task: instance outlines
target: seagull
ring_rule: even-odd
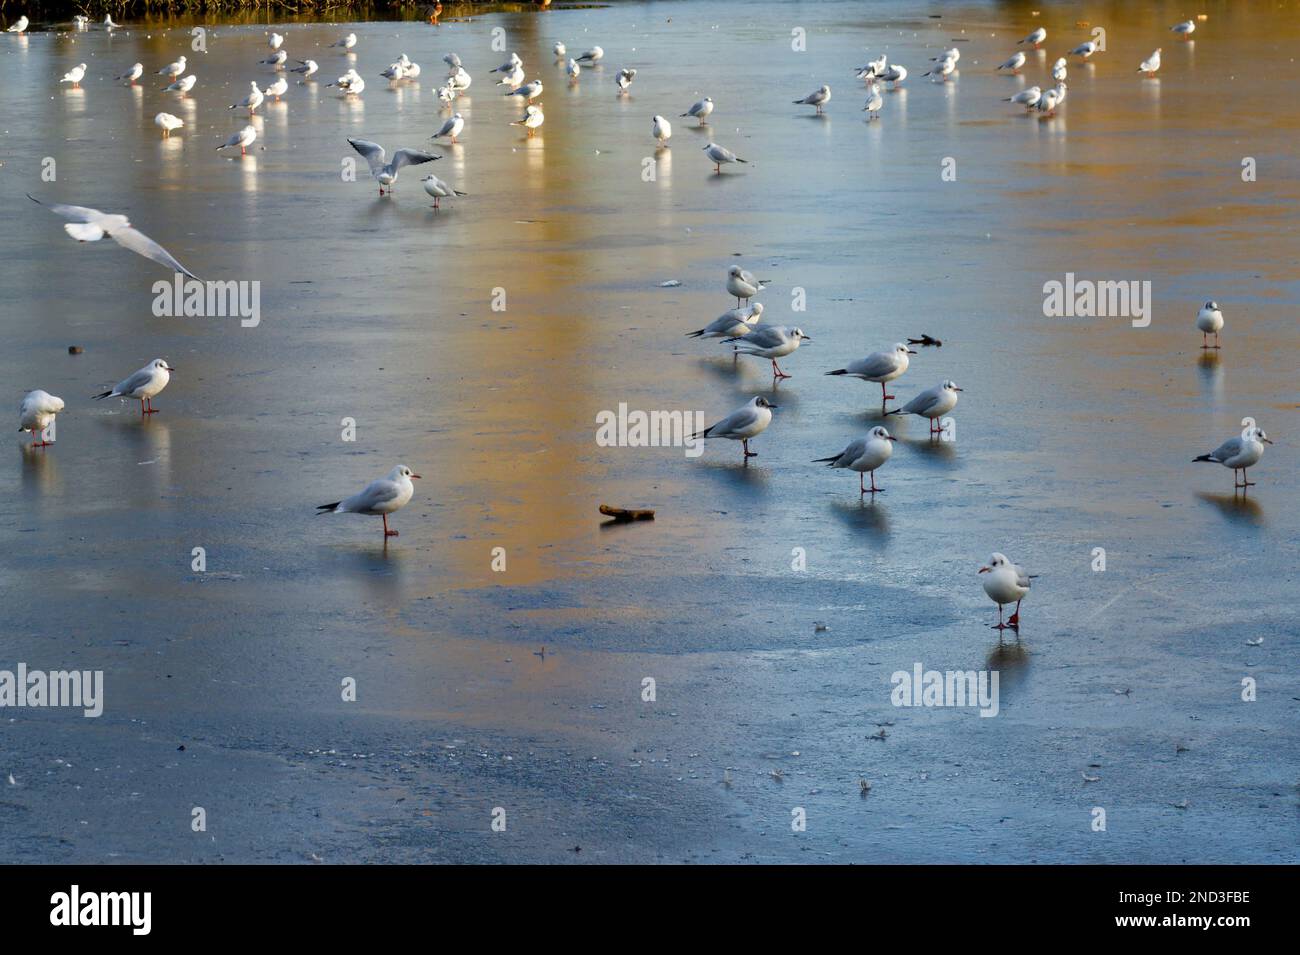
[[[410,479],[422,477],[404,465],[397,465],[385,477],[372,482],[360,492],[344,500],[318,506],[318,514],[351,513],[382,516],[385,538],[398,535],[398,531],[388,529],[387,516],[399,510],[409,502],[415,491]]]
[[[938,56],[931,58],[931,62],[939,62],[944,59],[948,59],[952,60],[954,64],[959,61],[961,57],[961,53],[959,49],[955,47],[945,51]]]
[[[876,76],[881,81],[892,84],[892,89],[897,89],[899,85],[906,79],[908,72],[906,68],[897,64],[895,64]]]
[[[566,45],[562,42],[557,41],[553,47],[553,54],[558,59],[562,59],[566,56],[567,50]]]
[[[1099,46],[1097,42],[1093,41],[1088,41],[1070,50],[1070,55],[1076,55],[1086,60],[1098,50]]]
[[[667,119],[660,115],[653,116],[652,134],[660,146],[663,146],[672,135],[672,128],[670,123]]]
[[[284,37],[277,33],[272,32],[268,37],[268,45],[272,51],[280,49],[284,41]]]
[[[71,83],[73,88],[77,88],[84,77],[86,72],[86,64],[82,63],[69,70],[61,79],[60,83],[67,82]]]
[[[197,77],[194,73],[177,80],[162,89],[163,91],[172,92],[179,92],[183,94],[187,93],[193,88],[197,81]]]
[[[581,68],[577,61],[571,58],[567,62],[566,72],[571,80],[575,81],[580,77]]]
[[[1067,96],[1068,88],[1064,82],[1059,82],[1052,91],[1055,95],[1055,106],[1059,106],[1063,104]]]
[[[920,393],[905,405],[887,412],[887,414],[913,414],[930,419],[930,435],[942,434],[942,426],[938,420],[954,409],[958,402],[958,393],[964,390],[949,379]]]
[[[434,200],[433,208],[440,209],[440,200],[444,198],[459,197],[465,197],[466,193],[456,190],[448,184],[431,174],[422,179],[423,187],[427,194],[431,196]]]
[[[462,68],[457,69],[449,75],[451,85],[458,91],[463,91],[468,89],[472,82],[470,74]]]
[[[293,68],[289,71],[296,73],[302,74],[304,79],[309,78],[317,72],[319,68],[315,60],[308,59],[298,61],[301,65]]]
[[[29,24],[29,19],[26,15],[22,15],[16,22],[8,27],[6,31],[7,33],[21,34],[25,32]]]
[[[591,49],[581,54],[576,60],[581,64],[591,66],[600,61],[604,57],[604,52],[602,48],[594,45]]]
[[[123,247],[167,267],[170,271],[182,273],[192,278],[198,278],[182,265],[157,243],[131,226],[126,216],[117,214],[108,214],[93,208],[69,205],[44,203],[29,194],[28,198],[59,216],[69,220],[64,226],[65,231],[79,242],[98,241],[106,235]]]
[[[19,432],[31,432],[33,436],[31,447],[43,448],[54,443],[46,438],[44,433],[54,421],[57,414],[64,410],[64,400],[38,389],[30,392],[24,397],[20,405],[20,421]]]
[[[1203,332],[1203,349],[1220,349],[1219,334],[1224,325],[1224,320],[1221,310],[1215,301],[1211,300],[1206,302],[1197,315],[1196,324],[1197,328]],[[1216,335],[1216,342],[1214,346],[1209,346],[1207,337],[1210,332]]]
[[[994,552],[990,558],[988,565],[980,567],[979,574],[990,574],[983,584],[985,592],[999,606],[999,624],[994,628],[1000,631],[1010,628],[1018,630],[1020,602],[1029,591],[1033,577],[1038,575],[1027,575],[1023,568],[1013,563],[1003,554]],[[1015,601],[1016,609],[1005,624],[1002,620],[1003,606]]]
[[[88,29],[89,19],[86,15],[75,15],[72,20],[73,23],[76,30],[80,31],[84,31]]]
[[[1035,107],[1041,98],[1042,92],[1039,86],[1034,86],[1017,93],[1010,97],[1003,98],[1003,101],[1025,106],[1027,110]]]
[[[185,123],[179,118],[172,114],[165,112],[159,112],[154,118],[154,124],[163,130],[163,137],[168,138],[173,130],[183,127]]]
[[[732,266],[728,271],[726,286],[728,292],[736,297],[738,306],[740,305],[742,300],[746,301],[754,296],[766,286],[765,281],[755,278],[752,274],[738,266]]]
[[[882,406],[895,396],[886,393],[886,383],[895,380],[907,371],[910,363],[909,356],[918,354],[902,343],[896,343],[891,350],[873,353],[864,358],[851,362],[843,368],[827,372],[826,375],[855,377],[862,380],[880,383],[882,388]]]
[[[443,106],[448,106],[456,99],[457,93],[455,88],[449,84],[438,88],[437,94],[440,102]]]
[[[521,120],[512,122],[510,125],[515,126],[522,126],[528,129],[528,137],[532,138],[536,130],[544,123],[545,119],[543,112],[538,106],[530,104],[525,107],[525,113]]]
[[[430,138],[437,139],[444,137],[449,137],[452,144],[458,143],[457,137],[463,130],[465,123],[462,114],[458,112],[446,120],[438,132]]]
[[[1227,440],[1211,453],[1193,458],[1194,462],[1209,462],[1218,463],[1234,470],[1234,488],[1246,488],[1256,484],[1247,480],[1246,469],[1260,461],[1264,451],[1264,445],[1273,443],[1260,428],[1252,426],[1245,429],[1241,435]],[[1241,483],[1237,483],[1236,471],[1242,470]]]
[[[531,102],[535,99],[540,96],[543,91],[543,83],[539,80],[535,80],[503,95],[505,96],[520,96],[525,97],[525,102]]]
[[[748,163],[748,160],[742,159],[724,147],[715,143],[710,143],[702,148],[708,157],[715,165],[715,173],[720,174],[722,163]]]
[[[510,73],[522,66],[522,59],[513,51],[508,60],[497,67],[493,68],[490,72],[495,73]],[[460,66],[459,62],[456,66]]]
[[[174,80],[183,74],[186,70],[186,58],[183,54],[176,62],[171,63],[157,71],[157,75],[166,75]]]
[[[216,148],[218,151],[228,148],[238,146],[241,150],[241,155],[246,155],[246,149],[257,139],[257,131],[253,125],[246,125],[243,129],[233,135],[224,143]]]
[[[115,77],[115,81],[124,81],[129,84],[133,84],[142,76],[144,69],[142,63],[135,63],[128,71]]]
[[[385,163],[386,152],[384,148],[373,142],[357,139],[348,139],[349,144],[366,159],[373,177],[379,184],[379,193],[383,195],[385,186],[391,187],[398,177],[400,169],[404,166],[419,164],[437,160],[441,158],[421,151],[402,149],[396,151],[391,162]]]
[[[823,85],[817,90],[801,99],[793,101],[794,104],[801,105],[811,105],[815,106],[817,114],[822,114],[824,105],[831,99],[831,90],[829,85]]]
[[[95,400],[113,397],[119,397],[140,400],[141,415],[156,414],[158,409],[152,409],[151,399],[162,391],[169,382],[171,373],[175,371],[163,358],[157,358],[116,385],[111,390],[92,396]]]
[[[264,99],[264,94],[255,81],[250,81],[250,92],[244,99],[235,104],[233,104],[227,109],[247,108],[250,114],[254,113],[257,107],[261,105]]]
[[[1149,76],[1154,76],[1161,66],[1161,56],[1162,48],[1157,48],[1148,58],[1141,63],[1137,71],[1145,73]]]
[[[1026,55],[1022,52],[1018,51],[997,67],[997,70],[1009,70],[1013,73],[1018,73],[1020,69],[1026,62]]]
[[[361,94],[365,87],[364,79],[353,69],[349,69],[343,76],[338,77],[335,82],[327,84],[327,88],[337,87],[346,95]]]
[[[281,97],[288,90],[288,81],[281,75],[265,89],[261,92],[266,96],[274,97],[278,103]]]
[[[383,78],[387,79],[391,82],[399,80],[404,78],[405,71],[403,66],[399,62],[395,62],[379,74]]]
[[[767,325],[757,325],[744,335],[725,339],[724,343],[738,343],[737,348],[740,354],[752,355],[769,359],[772,365],[774,378],[788,378],[792,376],[781,371],[775,359],[791,354],[799,348],[803,340],[812,341],[800,328],[787,326]]]
[[[844,468],[856,471],[860,474],[860,495],[883,492],[883,488],[877,487],[874,480],[874,472],[889,460],[893,451],[893,444],[896,440],[884,427],[878,426],[871,429],[866,437],[855,440],[839,454],[820,459],[814,459],[813,463],[826,463],[829,468]],[[871,488],[866,488],[862,475],[870,472],[872,481]]]
[[[329,48],[341,48],[346,52],[351,51],[356,45],[357,41],[357,37],[355,33],[350,33],[331,44]]]
[[[772,410],[778,406],[770,404],[763,396],[756,396],[749,402],[710,427],[691,435],[691,438],[723,438],[742,441],[744,459],[757,456],[757,452],[751,452],[748,447],[748,441],[764,431],[772,421]]]
[[[526,76],[522,66],[518,66],[511,72],[504,74],[502,78],[498,81],[497,85],[502,86],[508,86],[512,90],[516,89],[523,84]]]
[[[926,76],[940,76],[942,82],[946,82],[949,75],[955,70],[956,62],[955,58],[945,56],[937,62],[935,66],[925,73]]]
[[[407,60],[402,64],[403,74],[403,78],[411,80],[418,78],[421,72],[421,66],[417,63]],[[403,59],[406,59],[403,53]]]
[[[1068,65],[1065,57],[1060,57],[1053,65],[1051,73],[1053,80],[1059,83],[1065,83],[1068,73]]]
[[[268,65],[272,66],[277,70],[281,70],[288,57],[287,51],[282,50],[278,50],[270,56],[259,61],[259,65]]]
[[[764,307],[761,303],[754,303],[746,307],[733,309],[724,313],[702,329],[687,333],[687,337],[698,338],[740,338],[746,335],[760,320]],[[738,346],[733,346],[734,350],[738,351]]]
[[[117,24],[112,20],[111,15],[107,15],[102,24],[106,30],[120,29],[121,25]]]
[[[863,110],[869,113],[868,121],[876,119],[880,110],[883,105],[883,99],[880,92],[880,86],[873,81],[869,87],[869,95]]]
[[[1037,110],[1044,115],[1040,118],[1048,118],[1055,115],[1055,108],[1058,103],[1059,94],[1057,89],[1051,89],[1043,92],[1036,104]]]
[[[623,69],[617,74],[616,83],[620,95],[625,94],[629,88],[637,72],[637,69]]]
[[[705,119],[710,115],[714,108],[713,100],[709,97],[705,97],[695,103],[685,112],[679,115],[683,118],[690,117],[694,117],[698,119],[698,125],[702,126],[705,125]]]
[[[870,79],[880,75],[887,69],[887,56],[883,54],[876,59],[868,62],[866,66],[857,69],[858,78],[865,79]]]
[[[1187,20],[1176,24],[1169,29],[1181,37],[1180,38],[1187,38],[1196,30],[1196,23],[1192,20]]]
[[[462,62],[459,56],[454,53],[449,53],[443,57],[443,62],[447,64],[452,71],[462,68]]]
[[[1035,30],[1018,42],[1018,44],[1031,44],[1035,49],[1039,48],[1048,35],[1046,29],[1040,27]]]

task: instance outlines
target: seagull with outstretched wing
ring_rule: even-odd
[[[64,226],[65,231],[73,238],[80,242],[98,241],[107,236],[123,247],[153,261],[192,278],[198,277],[182,265],[158,243],[133,227],[125,215],[105,213],[93,208],[60,204],[47,204],[28,193],[28,198],[59,216],[69,220]]]
[[[390,188],[397,178],[400,170],[403,166],[421,164],[442,158],[419,150],[401,149],[396,151],[391,161],[386,163],[386,152],[383,147],[373,142],[357,139],[347,139],[358,153],[366,159],[373,177],[379,184],[379,191],[382,196],[386,186]]]

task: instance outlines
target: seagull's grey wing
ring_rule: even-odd
[[[454,117],[445,121],[441,128],[435,134],[435,138],[448,134],[454,126],[455,122]]]
[[[365,489],[342,502],[340,508],[346,511],[364,513],[373,509],[398,497],[400,493],[400,487],[394,482],[384,478],[372,482]]]
[[[758,409],[748,405],[733,412],[713,426],[709,430],[712,436],[724,437],[750,427],[758,421]]]
[[[923,415],[942,401],[942,395],[937,390],[927,390],[908,402],[901,410],[905,413],[910,414]]]
[[[890,353],[881,352],[870,355],[865,358],[853,362],[847,367],[850,374],[871,378],[880,377],[892,373],[897,368],[897,362],[894,356]]]
[[[384,168],[386,152],[383,147],[373,142],[356,139],[347,140],[361,156],[366,159],[372,174]]]
[[[1239,436],[1229,439],[1222,444],[1210,455],[1215,461],[1222,462],[1230,459],[1240,453],[1242,449],[1242,438]]]
[[[28,198],[48,209],[55,214],[74,222],[91,223],[105,215],[99,210],[87,207],[59,204],[47,204],[28,193]]]
[[[182,273],[192,278],[198,278],[182,265],[159,244],[134,228],[128,227],[110,232],[109,236],[120,245],[168,268],[172,271]]]
[[[405,166],[420,164],[439,159],[442,157],[420,151],[408,149],[400,149],[394,155],[392,166],[395,171]]]
[[[1019,565],[1014,565],[1014,569],[1017,575],[1017,586],[1024,588],[1030,588],[1032,585],[1030,576],[1026,572],[1024,568]]]
[[[866,451],[868,440],[865,438],[859,438],[850,443],[841,453],[834,462],[831,463],[842,466],[847,466],[863,456]]]
[[[786,330],[783,326],[759,325],[753,327],[743,338],[743,342],[759,348],[771,348],[788,342]]]
[[[113,390],[117,395],[129,395],[137,389],[149,383],[153,379],[152,369],[143,369],[136,372],[116,385]]]

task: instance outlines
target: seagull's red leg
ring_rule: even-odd
[[[1016,604],[1016,609],[1008,620],[1008,625],[1012,627],[1018,627],[1019,621],[1018,615],[1020,606],[1020,600],[1018,600]]]
[[[385,537],[398,536],[398,532],[395,530],[389,530],[387,523],[387,515],[382,515]]]

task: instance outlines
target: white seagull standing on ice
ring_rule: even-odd
[[[827,85],[823,85],[817,90],[801,99],[792,102],[797,105],[813,105],[816,109],[816,114],[822,114],[824,105],[830,101],[831,97],[831,88]]]
[[[61,79],[59,83],[68,82],[75,88],[79,87],[81,80],[85,77],[86,71],[86,64],[82,63],[69,70]]]
[[[357,44],[357,37],[355,33],[350,33],[331,44],[329,48],[340,48],[349,53]]]
[[[869,95],[863,110],[869,113],[868,122],[877,118],[880,110],[883,106],[883,98],[882,98],[879,85],[873,81],[869,87]]]
[[[507,61],[489,71],[492,73],[511,73],[518,69],[522,66],[522,59],[513,51]],[[457,62],[456,66],[461,65]]]
[[[516,89],[524,83],[526,75],[522,65],[518,65],[512,72],[504,73],[502,77],[496,85],[503,86],[507,86],[512,90]]]
[[[908,72],[906,68],[898,64],[894,64],[883,72],[877,75],[876,79],[886,83],[892,84],[891,88],[896,89],[906,79]]]
[[[626,94],[638,70],[629,68],[620,70],[616,79],[616,83],[619,95]]]
[[[464,130],[465,122],[461,113],[457,112],[453,116],[446,120],[438,132],[430,138],[437,139],[444,137],[449,137],[450,142],[454,144],[458,142],[457,136]]]
[[[387,516],[399,510],[409,502],[415,490],[411,478],[422,478],[405,465],[397,465],[385,477],[372,482],[360,492],[344,500],[318,506],[317,510],[319,514],[352,513],[382,517],[385,538],[398,535],[397,530],[390,530],[387,523]]]
[[[733,309],[724,313],[702,329],[687,333],[687,337],[698,338],[742,338],[759,322],[764,309],[762,304],[757,302],[746,307]]]
[[[289,85],[285,77],[281,76],[275,79],[269,86],[262,91],[265,97],[273,97],[278,103],[287,90]]]
[[[899,414],[913,414],[929,419],[931,435],[942,434],[942,426],[939,420],[954,409],[958,402],[958,393],[964,391],[950,379],[922,392],[902,407],[886,412],[890,415]]]
[[[59,204],[47,205],[29,194],[28,198],[48,209],[55,214],[70,221],[64,224],[64,229],[70,236],[80,242],[97,241],[107,236],[123,247],[167,267],[170,271],[182,273],[192,278],[198,278],[183,266],[160,245],[133,227],[126,216],[105,213],[93,208]]]
[[[705,119],[710,115],[714,108],[713,100],[709,97],[705,97],[692,105],[687,111],[679,115],[683,118],[688,117],[694,117],[698,119],[698,125],[702,126],[705,125]]]
[[[141,415],[157,413],[158,409],[153,409],[151,399],[162,391],[169,382],[171,373],[176,370],[159,357],[120,382],[111,390],[92,396],[96,400],[105,398],[118,397],[139,400]]]
[[[163,88],[163,91],[170,92],[179,92],[186,95],[195,85],[198,77],[194,74],[190,74],[175,81]]]
[[[159,112],[154,119],[154,124],[163,130],[163,137],[168,138],[171,132],[184,126],[184,122],[178,117],[172,114],[165,112]]]
[[[535,80],[503,95],[507,97],[512,96],[520,96],[525,97],[525,102],[531,102],[542,94],[543,90],[543,83],[539,80]]]
[[[288,55],[287,51],[279,50],[271,54],[272,55],[259,61],[259,65],[270,65],[277,71],[282,70],[285,62],[287,61]]]
[[[745,334],[724,340],[724,342],[736,344],[738,353],[766,358],[771,361],[774,378],[788,378],[792,376],[779,369],[776,359],[789,355],[798,349],[803,341],[813,341],[800,328],[787,326],[769,325],[757,325]]]
[[[1198,313],[1196,321],[1196,327],[1203,332],[1203,349],[1220,349],[1219,334],[1224,325],[1224,317],[1219,307],[1215,301],[1211,300],[1205,303]],[[1215,333],[1216,340],[1213,346],[1208,345],[1208,333]]]
[[[1026,56],[1022,51],[1018,51],[997,67],[997,70],[1009,70],[1013,73],[1018,73],[1020,69],[1026,63]]]
[[[748,160],[742,159],[726,148],[716,143],[709,143],[702,148],[710,160],[715,166],[715,173],[720,174],[722,163],[748,163]]]
[[[129,84],[133,84],[142,76],[144,69],[142,63],[135,63],[128,71],[115,77],[115,81],[123,81]]]
[[[923,75],[930,76],[938,76],[942,82],[947,82],[948,77],[954,72],[957,63],[956,57],[944,56],[928,71]]]
[[[858,68],[857,73],[858,78],[868,80],[881,75],[887,69],[887,56],[883,54],[876,59],[871,61],[865,66]]]
[[[408,149],[400,149],[395,152],[392,161],[385,163],[386,151],[382,146],[369,141],[357,139],[348,139],[349,144],[366,159],[373,177],[378,182],[380,195],[384,194],[385,186],[391,187],[398,177],[400,169],[407,165],[415,165],[437,160],[441,158],[424,152]]]
[[[1008,628],[1018,629],[1020,602],[1030,589],[1033,575],[1026,574],[1023,568],[1011,562],[1005,555],[996,552],[990,557],[989,564],[981,567],[978,573],[989,575],[982,584],[986,593],[999,606],[999,622],[995,629],[1001,631]],[[1002,622],[1003,606],[1013,602],[1017,605],[1015,611],[1005,624]]]
[[[1227,440],[1214,451],[1194,458],[1193,462],[1209,462],[1218,463],[1234,470],[1234,488],[1245,488],[1254,486],[1255,482],[1249,482],[1245,470],[1256,464],[1261,458],[1264,452],[1264,445],[1273,443],[1261,429],[1252,425],[1244,430],[1241,435]],[[1241,483],[1237,483],[1236,471],[1242,470]]]
[[[660,115],[653,116],[652,134],[660,146],[663,146],[672,135],[672,129],[671,125],[667,119]]]
[[[1042,94],[1041,87],[1034,86],[1017,93],[1010,97],[1003,98],[1003,101],[1025,106],[1027,110],[1034,108],[1040,100]]]
[[[1043,92],[1036,105],[1037,110],[1044,115],[1039,118],[1049,118],[1055,115],[1055,109],[1059,100],[1059,94],[1057,89],[1050,89]]]
[[[1068,75],[1068,64],[1065,57],[1060,57],[1053,65],[1051,73],[1053,80],[1059,83],[1064,83]]]
[[[43,434],[48,427],[55,421],[56,415],[64,410],[64,400],[38,389],[30,392],[24,397],[20,405],[20,421],[19,432],[31,432],[33,436],[31,447],[49,447],[53,442],[46,440]]]
[[[456,190],[448,184],[434,175],[430,174],[422,179],[423,188],[428,195],[434,199],[433,209],[440,209],[440,200],[444,198],[459,197],[466,197],[466,193]]]
[[[257,107],[261,105],[264,99],[264,94],[255,81],[250,81],[250,92],[244,99],[239,102],[228,107],[230,109],[247,108],[250,114],[254,113]]]
[[[1140,64],[1137,72],[1142,72],[1150,76],[1154,76],[1161,66],[1161,56],[1162,48],[1157,48],[1150,56]]]
[[[1031,44],[1035,49],[1039,48],[1048,35],[1046,29],[1040,27],[1035,30],[1018,42],[1018,44]]]
[[[1187,20],[1176,24],[1169,29],[1186,40],[1196,29],[1196,23],[1192,20]]]
[[[24,33],[29,25],[29,18],[25,15],[21,15],[18,20],[7,28],[6,32],[10,33],[19,34]]]
[[[594,45],[591,49],[581,54],[577,59],[580,64],[588,66],[596,65],[604,56],[604,52],[602,48]]]
[[[112,30],[121,28],[121,25],[117,24],[112,20],[111,15],[106,15],[106,16],[102,24],[105,29],[110,31]]]
[[[296,73],[301,74],[304,80],[315,74],[319,68],[315,60],[308,59],[298,61],[301,65],[293,68],[289,71]]]
[[[728,271],[726,286],[728,292],[737,298],[737,305],[740,305],[742,300],[746,301],[754,296],[765,287],[765,282],[756,278],[749,272],[738,266],[731,266]]]
[[[1093,41],[1088,41],[1081,44],[1070,51],[1070,55],[1074,55],[1079,56],[1085,60],[1092,56],[1099,48],[1098,42]]]
[[[691,438],[723,438],[742,441],[744,459],[757,456],[757,452],[751,452],[748,447],[748,441],[764,431],[771,424],[773,406],[763,396],[756,396],[749,402],[710,427],[691,435]]]
[[[918,354],[903,343],[896,343],[891,350],[873,353],[864,358],[851,362],[843,368],[827,372],[826,375],[855,377],[867,381],[879,383],[882,389],[882,406],[895,396],[887,393],[885,384],[898,378],[908,370],[910,363],[910,356]]]
[[[544,112],[536,105],[530,104],[526,106],[524,115],[520,120],[512,122],[510,125],[515,126],[524,126],[528,131],[528,137],[533,137],[537,129],[544,123],[545,119]]]
[[[866,437],[854,441],[839,454],[820,459],[814,459],[813,463],[825,463],[832,468],[842,468],[857,471],[860,476],[860,496],[870,493],[881,493],[884,489],[876,486],[874,479],[874,472],[891,458],[895,439],[883,426],[873,427]],[[872,482],[871,487],[867,489],[863,477],[864,473],[870,473]]]
[[[557,60],[562,59],[566,56],[567,50],[566,45],[562,42],[557,41],[553,47],[553,53]]]
[[[257,131],[255,127],[251,125],[246,125],[243,129],[233,135],[224,143],[216,148],[219,151],[226,148],[239,147],[241,151],[241,155],[246,155],[247,147],[251,145],[257,138]]]
[[[176,61],[169,64],[157,71],[157,75],[164,75],[168,76],[174,80],[186,72],[186,57],[183,55]]]
[[[284,37],[277,33],[272,32],[268,37],[268,45],[271,50],[279,50],[284,41]]]
[[[567,62],[566,72],[571,81],[576,81],[579,77],[581,72],[581,68],[577,61],[571,58]]]

